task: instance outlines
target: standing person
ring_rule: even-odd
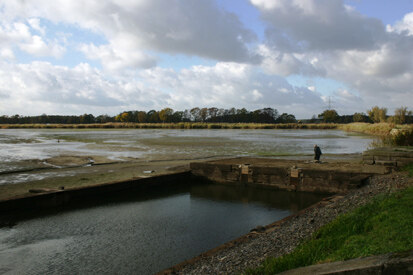
[[[314,159],[317,163],[318,161],[319,163],[320,157],[322,154],[320,147],[319,147],[316,145],[314,145]]]

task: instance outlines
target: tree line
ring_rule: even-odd
[[[357,112],[352,115],[345,115],[341,116],[334,110],[326,110],[322,113],[318,115],[318,118],[327,123],[345,123],[360,122],[375,123],[386,122],[398,124],[409,124],[413,123],[413,112],[409,111],[407,107],[402,107],[395,109],[394,116],[387,115],[387,108],[384,107],[374,106],[365,113],[359,113]]]
[[[170,108],[165,108],[161,110],[139,111],[125,111],[114,116],[104,115],[95,116],[91,114],[85,114],[77,116],[73,115],[68,116],[64,115],[49,115],[43,114],[39,116],[22,116],[18,115],[10,116],[0,116],[0,124],[85,124],[114,122],[153,123],[205,122],[220,123],[305,123],[341,123],[364,122],[372,123],[383,122],[389,122],[398,124],[413,123],[413,117],[412,112],[405,107],[401,107],[395,110],[395,114],[392,116],[387,115],[387,108],[375,106],[365,113],[355,113],[352,115],[339,115],[336,110],[330,109],[324,111],[316,117],[315,115],[310,119],[298,121],[293,114],[284,113],[279,114],[278,110],[270,107],[251,111],[244,108],[240,109],[232,108],[228,109],[218,108],[200,108],[196,107],[182,111],[175,111]]]
[[[293,123],[297,122],[295,115],[284,113],[280,115],[276,109],[270,107],[251,111],[244,108],[240,109],[232,108],[228,109],[210,108],[200,108],[196,107],[182,111],[175,111],[170,108],[165,108],[159,111],[155,110],[151,110],[147,112],[143,111],[125,111],[115,116],[104,115],[100,115],[96,117],[91,114],[86,114],[78,116],[48,115],[44,114],[40,116],[22,116],[18,115],[10,116],[0,116],[0,124],[42,124],[46,123],[57,124],[82,124],[101,123],[114,122],[153,123],[167,123],[190,122],[207,122],[230,123]]]

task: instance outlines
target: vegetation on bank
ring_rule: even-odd
[[[367,134],[377,136],[380,138],[379,146],[413,146],[413,125],[399,125],[392,123],[376,123],[372,124],[368,123],[352,123],[350,124],[343,124],[338,126],[337,128],[345,131],[349,131]]]
[[[403,167],[402,169],[403,171],[407,171],[409,176],[409,177],[413,177],[413,163],[409,164]]]
[[[310,240],[305,241],[296,248],[292,253],[276,258],[268,258],[262,265],[255,269],[248,270],[245,274],[275,274],[287,270],[320,263],[330,262],[381,254],[392,252],[399,252],[413,249],[413,205],[413,187],[400,191],[389,196],[385,195],[378,196],[372,202],[349,213],[341,216],[325,226],[315,233]]]

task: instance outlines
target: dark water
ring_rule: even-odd
[[[149,191],[144,195],[131,192],[87,203],[73,208],[46,213],[39,213],[36,218],[19,220],[12,228],[0,228],[0,274],[151,274],[164,269],[242,235],[258,225],[265,225],[285,217],[320,200],[322,196],[308,193],[299,193],[252,188],[246,188],[209,184],[198,184],[194,185],[159,191],[155,190]]]

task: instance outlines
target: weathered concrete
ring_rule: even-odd
[[[312,274],[316,275],[327,274],[365,275],[376,274],[386,274],[390,275],[395,274],[413,274],[413,250],[403,253],[391,253],[383,255],[367,257],[329,263],[314,265],[291,270],[279,273],[283,275],[295,275]]]
[[[344,192],[362,185],[369,177],[375,174],[384,174],[389,172],[388,168],[384,166],[365,165],[357,163],[331,162],[332,163],[315,163],[306,161],[254,158],[235,158],[233,159],[217,160],[213,161],[192,163],[190,165],[191,171],[194,175],[204,177],[212,181],[228,184],[244,184],[274,188],[292,191],[298,191],[328,193],[337,193]]]
[[[118,182],[114,182],[96,185],[84,187],[73,188],[65,190],[48,190],[48,192],[42,193],[38,193],[20,197],[4,200],[0,200],[0,216],[5,215],[9,216],[12,213],[17,211],[22,212],[56,207],[65,205],[74,201],[85,200],[95,197],[107,196],[109,194],[115,192],[123,192],[128,190],[139,189],[143,190],[160,186],[162,187],[184,182],[190,179],[191,175],[189,172],[180,172],[178,173],[171,173],[163,175],[144,178],[138,178],[130,180]]]
[[[399,167],[406,165],[413,162],[413,147],[384,147],[380,148],[376,148],[363,152],[363,163],[368,164],[373,164],[390,166]]]

